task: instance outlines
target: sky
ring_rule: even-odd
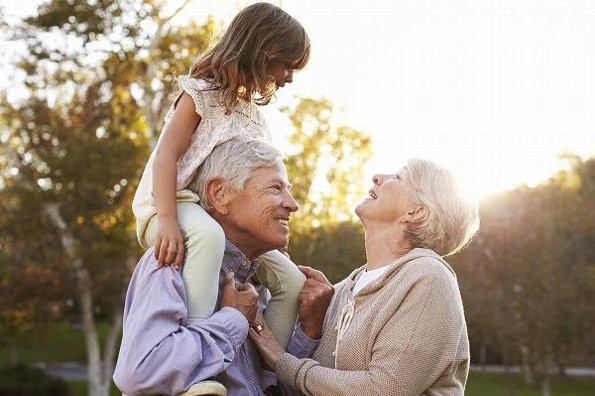
[[[555,173],[564,164],[558,160],[562,153],[571,152],[586,158],[595,156],[595,2],[588,0],[375,0],[360,1],[284,0],[278,3],[306,27],[312,43],[311,60],[307,68],[294,76],[294,82],[278,92],[278,102],[267,111],[280,145],[289,127],[276,109],[293,101],[295,96],[328,98],[336,105],[335,122],[365,131],[373,138],[373,156],[366,169],[366,179],[377,173],[395,172],[411,157],[428,158],[452,169],[472,195],[483,196],[524,184],[534,185]],[[210,13],[228,23],[237,10],[252,1],[193,0],[176,20],[181,24],[189,18],[203,19]],[[33,13],[38,0],[18,1],[0,0],[15,13]],[[181,1],[170,0],[172,8]]]

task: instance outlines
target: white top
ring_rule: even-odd
[[[361,275],[355,284],[352,291],[352,296],[355,296],[362,289],[366,286],[382,276],[386,272],[388,265],[372,270],[365,270]]]
[[[248,103],[244,101],[240,102],[231,114],[226,115],[224,110],[217,101],[217,91],[212,89],[209,83],[205,81],[186,76],[182,76],[177,80],[181,89],[192,97],[195,105],[196,112],[201,118],[198,126],[191,136],[189,146],[178,161],[177,166],[177,180],[176,193],[179,201],[187,201],[198,202],[198,195],[187,188],[196,175],[197,169],[216,146],[235,137],[247,137],[261,139],[271,142],[271,137],[266,122],[258,106],[252,106],[252,115],[248,114]],[[153,164],[156,150],[154,150],[147,163],[134,197],[132,208],[137,221],[137,235],[142,245],[142,237],[151,217],[157,214],[152,194],[153,182]],[[172,119],[175,106],[173,103],[165,118],[166,124]],[[161,140],[161,135],[157,147]]]

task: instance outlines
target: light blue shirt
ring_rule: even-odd
[[[113,379],[120,390],[126,395],[147,394],[159,394],[174,395],[184,392],[193,384],[203,380],[214,378],[226,386],[228,396],[264,396],[263,389],[276,382],[274,375],[262,375],[258,353],[248,336],[249,323],[240,312],[230,307],[225,307],[217,311],[209,318],[194,324],[187,323],[186,294],[181,274],[170,266],[159,270],[152,247],[142,257],[134,272],[127,292],[124,313],[123,337]],[[230,242],[226,242],[225,252],[219,279],[220,291],[226,272],[233,271],[238,282],[244,282],[251,278],[259,264],[259,259],[251,262]],[[310,357],[318,342],[307,337],[298,325],[287,351],[298,357]],[[269,296],[268,290],[259,286],[257,290],[261,298],[261,307],[265,306]]]

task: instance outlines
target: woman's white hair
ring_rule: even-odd
[[[418,159],[410,159],[406,166],[409,176],[409,180],[413,188],[412,198],[415,203],[426,207],[428,211],[428,217],[424,221],[411,225],[408,230],[408,238],[413,247],[428,248],[443,256],[448,256],[454,254],[466,245],[472,238],[479,228],[478,202],[466,196],[461,192],[454,176],[447,170],[428,160]]]
[[[225,180],[225,187],[232,192],[237,192],[244,188],[245,184],[250,178],[254,170],[265,167],[271,167],[283,160],[281,152],[270,144],[261,140],[237,137],[216,146],[198,169],[197,175],[188,188],[197,193],[200,199],[199,203],[208,212],[212,207],[206,191],[206,187],[209,181],[216,179]]]

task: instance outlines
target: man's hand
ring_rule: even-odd
[[[221,297],[221,307],[228,306],[240,311],[246,318],[251,326],[253,325],[258,309],[258,300],[259,296],[253,285],[249,283],[240,284],[235,282],[234,274],[231,272],[226,274]]]
[[[155,257],[159,263],[159,267],[173,265],[175,269],[179,270],[183,262],[184,254],[184,241],[182,233],[176,219],[172,217],[158,217],[157,230],[157,234],[155,242]]]
[[[299,305],[298,310],[298,319],[305,334],[312,339],[319,339],[321,335],[323,322],[326,314],[327,309],[334,294],[334,288],[322,272],[303,266],[297,266],[306,277],[305,283],[299,295],[298,300]]]

